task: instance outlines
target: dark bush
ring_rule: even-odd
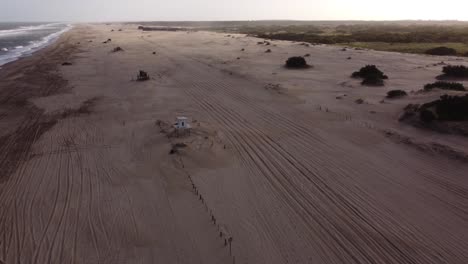
[[[374,65],[367,65],[359,70],[359,71],[354,72],[352,75],[353,78],[363,78],[362,85],[375,86],[381,86],[385,85],[383,80],[388,79],[388,76],[387,76]]]
[[[360,98],[354,101],[356,102],[354,103],[359,104],[363,104],[365,101],[362,99]]]
[[[69,62],[64,62],[63,61],[62,66],[70,66],[73,64]]]
[[[425,91],[429,91],[436,88],[444,90],[462,91],[466,91],[466,90],[463,84],[454,82],[449,82],[440,81],[433,83],[424,85],[424,89]]]
[[[457,51],[455,49],[446,47],[435,47],[437,48],[433,48],[426,51],[425,53],[429,55],[447,56],[452,56],[457,55]]]
[[[371,77],[365,78],[361,83],[362,85],[371,86],[383,86],[384,84],[384,83],[383,79],[373,76]]]
[[[367,65],[359,70],[359,71],[353,73],[352,76],[354,78],[364,78],[362,79],[371,78],[375,78],[385,80],[383,79],[388,79],[388,76],[387,76],[374,65]]]
[[[297,56],[299,57],[290,57],[286,62],[285,66],[288,68],[300,69],[301,68],[308,68],[309,66],[306,61],[304,57],[303,57]]]
[[[427,109],[425,109],[420,112],[420,117],[421,121],[426,122],[424,123],[429,123],[433,122],[436,118],[436,117],[433,112]]]
[[[147,72],[140,70],[137,76],[137,81],[146,81],[150,79],[149,74]]]
[[[439,77],[459,78],[468,78],[468,69],[466,66],[460,65],[456,66],[450,65],[443,67],[443,75]]]
[[[405,91],[401,90],[392,90],[387,93],[387,98],[397,98],[407,96],[407,93]]]
[[[119,52],[124,50],[120,47],[117,47],[113,49],[112,52]]]
[[[272,52],[271,49],[268,49],[264,52],[267,53],[271,53]]]
[[[468,120],[468,94],[464,96],[454,96],[444,95],[438,100],[422,105],[420,109],[426,110],[430,110],[428,109],[434,108],[437,115],[437,119],[441,121],[461,121]]]

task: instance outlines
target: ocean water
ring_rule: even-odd
[[[6,23],[0,22],[0,66],[17,59],[23,56],[27,56],[51,43],[59,37],[63,33],[70,29],[71,25],[64,23]]]

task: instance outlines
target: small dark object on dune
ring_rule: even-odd
[[[346,50],[348,49],[344,48],[340,51],[348,51]]]
[[[137,76],[137,81],[146,81],[150,79],[150,78],[147,72],[140,70],[138,75]]]
[[[452,66],[454,65],[450,65],[443,67],[443,71],[442,69],[443,74],[437,77],[437,79],[441,79],[458,78],[468,78],[468,67],[462,65]]]
[[[117,47],[113,49],[112,52],[115,52],[113,53],[117,52],[124,51],[121,47]]]
[[[407,94],[405,91],[401,90],[392,90],[388,92],[386,97],[389,98],[400,98],[408,95]]]
[[[285,63],[286,68],[295,69],[303,69],[311,67],[307,64],[307,63],[304,57],[296,56],[298,57],[291,57],[287,59],[286,64]]]
[[[258,45],[263,45],[265,43],[263,42],[257,42]]]
[[[308,54],[305,54],[304,57],[310,57],[312,55]]]
[[[268,49],[264,52],[267,53],[271,53],[272,52],[271,49]]]
[[[63,61],[62,66],[70,66],[73,64],[69,62],[64,62]]]
[[[153,55],[157,54],[155,53],[157,52],[152,52]]]
[[[118,31],[120,32],[124,30],[120,29]]]
[[[240,60],[240,57],[237,57],[237,60]]]
[[[187,147],[188,146],[184,143],[176,143],[174,144],[173,144],[171,149],[169,153],[170,154],[174,154],[178,153],[179,149]]]
[[[462,91],[466,91],[466,90],[463,84],[454,82],[450,82],[438,81],[438,82],[427,84],[424,86],[424,90],[427,91],[431,91],[431,90],[436,88],[444,90]]]
[[[241,50],[241,51],[245,51],[245,48],[244,48],[242,49]]]
[[[114,29],[112,29],[111,32],[114,32]]]
[[[358,104],[363,104],[364,102],[364,100],[360,98],[360,99],[355,100],[355,103]]]
[[[352,58],[353,57],[348,57],[347,60],[351,60]]]
[[[425,53],[429,55],[446,56],[453,56],[457,55],[457,51],[455,49],[446,47],[435,47],[437,48],[433,48],[426,51]]]

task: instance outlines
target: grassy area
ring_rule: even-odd
[[[459,55],[463,55],[468,53],[468,43],[397,43],[375,42],[350,42],[352,43],[340,44],[341,45],[351,47],[362,48],[383,51],[399,52],[406,53],[410,53],[423,54],[429,49],[438,47],[443,46],[457,50]]]
[[[260,38],[314,43],[339,45],[385,51],[422,54],[433,48],[444,47],[454,49],[459,56],[468,56],[468,22],[448,21],[383,21],[379,22],[359,21],[294,21],[247,21],[199,22],[139,22],[140,25],[178,26],[189,27],[200,30],[210,30],[228,33],[241,33],[256,36]]]

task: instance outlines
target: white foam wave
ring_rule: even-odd
[[[5,64],[16,60],[21,57],[29,55],[38,50],[54,42],[58,37],[72,28],[72,25],[67,25],[64,29],[49,35],[45,37],[38,41],[33,41],[30,45],[24,46],[17,46],[14,51],[11,51],[4,55],[0,56],[0,66]]]
[[[11,35],[26,34],[30,33],[32,31],[41,30],[54,27],[58,25],[60,25],[60,23],[49,23],[51,24],[46,24],[34,26],[24,26],[13,29],[4,30],[0,30],[0,37],[9,36]]]

